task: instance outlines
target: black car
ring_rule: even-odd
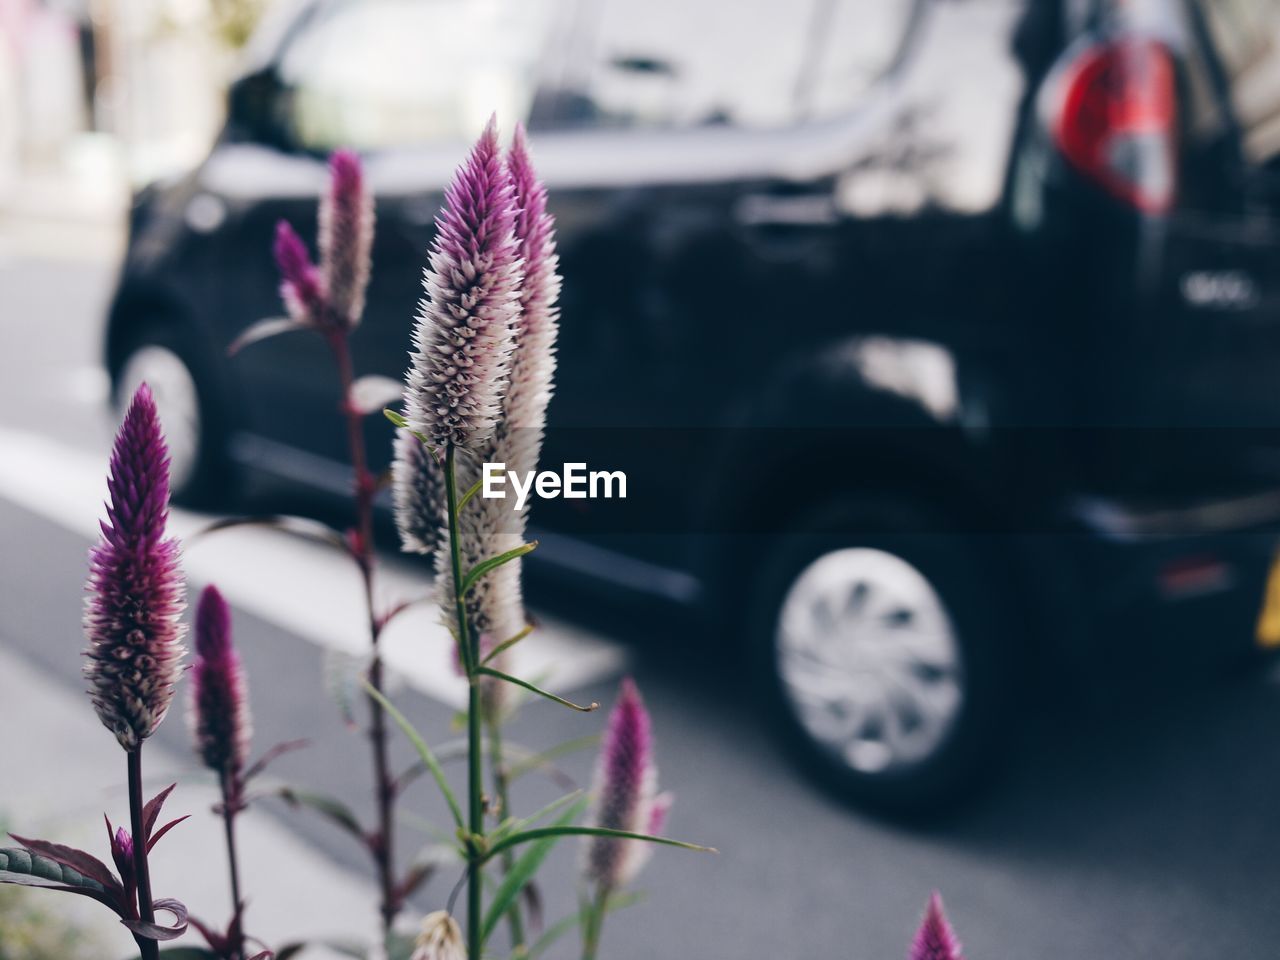
[[[421,270],[446,180],[490,112],[526,123],[552,198],[565,277],[559,370],[544,465],[576,462],[628,472],[627,500],[538,503],[539,563],[703,608],[733,638],[729,663],[754,663],[798,753],[853,797],[893,807],[933,803],[973,777],[1007,731],[1032,653],[1108,674],[1174,657],[1200,662],[1280,643],[1280,607],[1262,603],[1280,510],[1280,1],[1276,0],[649,0],[326,0],[298,5],[261,28],[230,96],[226,129],[198,171],[139,194],[105,344],[117,398],[145,377],[156,389],[169,430],[179,491],[191,503],[226,498],[246,468],[341,492],[349,482],[339,421],[314,414],[338,402],[320,339],[276,337],[227,360],[224,348],[247,324],[281,313],[269,244],[281,217],[311,237],[327,151],[342,145],[359,149],[378,200],[373,285],[354,347],[361,373],[403,374]],[[372,449],[389,452],[389,425],[370,422]]]

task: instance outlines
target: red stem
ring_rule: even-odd
[[[348,338],[345,331],[335,331],[328,338],[337,365],[342,391],[341,407],[346,421],[349,448],[354,474],[354,495],[357,518],[357,561],[362,573],[372,650],[369,678],[370,686],[381,694],[383,687],[383,665],[380,654],[381,623],[374,608],[374,572],[376,563],[373,532],[373,502],[376,489],[375,480],[368,468],[361,414],[353,408],[351,400],[354,372]],[[374,756],[375,795],[377,809],[378,829],[369,846],[378,870],[384,939],[389,932],[400,907],[396,886],[394,864],[394,787],[389,768],[385,714],[377,700],[370,696],[368,700],[371,714],[370,738]]]

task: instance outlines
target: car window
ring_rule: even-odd
[[[1206,6],[1206,21],[1229,88],[1231,105],[1241,136],[1241,149],[1247,163],[1256,166],[1273,165],[1280,157],[1280,0],[1212,0]]]
[[[559,120],[562,125],[620,128],[683,128],[717,125],[754,129],[780,128],[804,120],[826,118],[851,109],[895,58],[914,5],[908,0],[741,0],[729,5],[717,0],[600,0],[583,4],[577,31],[581,48],[575,60],[580,66],[564,80],[567,88]]]
[[[506,123],[527,117],[556,7],[554,0],[347,0],[322,6],[288,45],[279,63],[280,79],[290,92],[290,118],[294,140],[304,147],[323,151],[341,145],[369,149],[468,138],[495,109]]]

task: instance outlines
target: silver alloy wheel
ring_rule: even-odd
[[[873,548],[845,548],[821,555],[800,573],[784,597],[776,627],[776,650],[783,689],[803,729],[825,750],[861,774],[880,774],[922,763],[941,746],[960,712],[965,688],[957,634],[938,593],[922,573],[901,557]]]
[[[140,348],[129,357],[122,371],[117,401],[121,414],[141,383],[146,382],[153,394],[169,450],[171,486],[179,491],[192,480],[200,446],[202,428],[198,392],[193,376],[184,361],[168,347],[151,344]]]

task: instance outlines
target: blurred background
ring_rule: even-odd
[[[538,631],[521,649],[520,669],[566,694],[611,704],[622,675],[636,675],[654,717],[662,784],[676,793],[670,834],[719,847],[715,859],[661,850],[638,880],[647,900],[608,921],[605,956],[901,957],[930,891],[940,889],[970,957],[1273,958],[1280,935],[1278,792],[1280,581],[1272,567],[1280,514],[1280,8],[1276,0],[524,0],[0,0],[0,771],[0,826],[104,851],[96,817],[125,809],[118,758],[81,690],[81,594],[119,402],[144,378],[156,389],[174,455],[180,537],[225,514],[281,511],[350,524],[344,442],[330,360],[318,339],[283,336],[227,361],[222,350],[249,323],[281,313],[269,245],[276,220],[288,218],[311,244],[327,153],[343,145],[361,153],[379,213],[368,312],[353,342],[359,372],[400,377],[442,187],[489,115],[527,125],[558,223],[565,291],[557,389],[545,460],[628,470],[627,501],[535,504],[540,547],[527,571]],[[246,528],[188,544],[186,566],[194,586],[216,581],[231,602],[250,676],[257,745],[310,737],[276,772],[369,812],[366,746],[352,711],[364,644],[358,575],[327,548],[275,530]],[[266,799],[245,820],[250,927],[267,942],[371,937],[377,896],[361,850],[326,824]],[[169,805],[197,815],[158,851],[157,888],[215,919],[228,913],[213,800],[176,711],[157,736],[149,780],[182,783]],[[0,960],[124,957],[131,941],[95,909],[0,888]],[[451,739],[462,694],[435,611],[420,607],[386,634],[395,700],[431,740]],[[602,719],[528,704],[517,739],[539,748],[597,731]],[[404,861],[440,843],[445,814],[424,786],[408,794],[400,840]],[[400,557],[384,510],[382,601],[422,596],[431,567]],[[549,921],[573,911],[577,851],[567,843],[551,859],[543,892]],[[445,870],[416,899],[407,921],[439,906],[455,879]],[[376,466],[388,460],[390,432],[379,419],[366,433]],[[591,748],[564,759],[569,777],[590,781]],[[551,787],[529,782],[515,801],[534,810]]]

